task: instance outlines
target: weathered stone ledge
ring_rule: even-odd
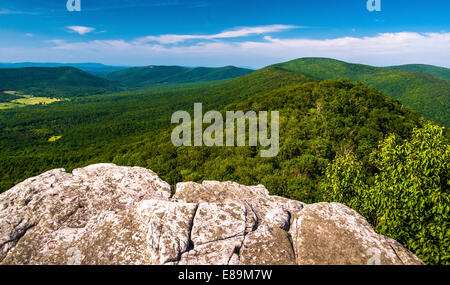
[[[234,264],[300,264],[422,264],[421,260],[397,242],[376,233],[362,216],[344,205],[333,203],[321,203],[309,205],[296,201],[270,195],[264,186],[245,186],[230,182],[205,181],[201,184],[189,182],[177,184],[175,193],[172,197],[170,186],[150,170],[137,167],[121,167],[111,164],[96,164],[67,173],[64,169],[53,170],[27,180],[0,195],[0,264]]]

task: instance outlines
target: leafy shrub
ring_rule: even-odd
[[[444,128],[432,124],[428,124],[421,128],[414,129],[411,140],[402,140],[393,134],[381,142],[379,148],[372,153],[370,161],[365,165],[358,162],[353,154],[339,155],[327,169],[325,180],[322,185],[323,192],[325,199],[343,203],[356,210],[368,219],[379,233],[386,235],[397,240],[429,264],[450,264],[450,149],[449,141],[444,134]],[[371,174],[374,169],[375,173]]]

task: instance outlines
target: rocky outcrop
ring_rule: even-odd
[[[230,182],[205,181],[201,184],[191,182],[178,184],[172,197],[170,186],[150,170],[136,167],[121,167],[110,164],[96,164],[68,173],[62,169],[53,170],[25,181],[0,195],[0,264],[173,264],[185,265],[208,264],[370,264],[422,264],[421,260],[395,241],[376,233],[359,214],[343,205],[324,203],[309,205],[296,201],[270,195],[264,186],[245,186]]]

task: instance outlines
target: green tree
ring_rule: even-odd
[[[366,217],[380,234],[386,235],[399,241],[429,264],[450,264],[450,179],[450,145],[444,133],[444,128],[432,124],[428,124],[421,128],[414,129],[411,139],[404,141],[393,134],[380,143],[379,148],[371,154],[370,166],[358,163],[354,155],[339,156],[328,167],[325,180],[322,187],[325,199],[343,203],[356,210]],[[375,170],[375,174],[371,175],[370,169]]]

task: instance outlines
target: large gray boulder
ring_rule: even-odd
[[[274,264],[422,264],[421,260],[397,242],[376,233],[362,216],[344,205],[333,203],[308,204],[270,195],[264,186],[246,186],[231,182],[205,181],[201,184],[191,182],[178,184],[172,197],[170,186],[150,170],[136,167],[121,167],[111,164],[96,164],[67,173],[64,169],[53,170],[36,177],[28,179],[0,195],[0,264],[165,264],[170,265],[225,264]]]
[[[301,211],[297,213],[293,216],[292,223],[289,232],[293,240],[293,244],[297,259],[297,264],[302,265],[327,264],[372,264],[395,265],[402,264],[409,265],[420,264],[423,262],[394,240],[378,234],[374,231],[366,220],[360,215],[353,210],[344,205],[336,203],[317,203],[319,204],[308,205]]]

